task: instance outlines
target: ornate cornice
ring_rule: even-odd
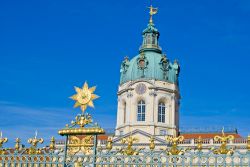
[[[117,95],[120,95],[126,92],[133,91],[135,89],[133,88],[126,88],[122,90],[117,92]]]
[[[178,94],[179,96],[179,90],[177,89],[178,90],[174,90],[167,88],[160,87],[152,86],[147,88],[152,89],[158,91],[159,90],[171,93]]]

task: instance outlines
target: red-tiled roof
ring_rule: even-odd
[[[199,138],[200,135],[202,139],[203,138],[206,139],[212,138],[211,139],[215,137],[216,136],[222,136],[222,134],[210,133],[202,133],[204,134],[200,133],[189,133],[191,134],[185,133],[187,134],[182,134],[180,135],[184,136],[185,139],[195,139]],[[232,135],[236,138],[242,138],[239,134],[233,133],[227,133],[224,135],[229,136],[227,135]]]
[[[207,139],[212,139],[216,136],[222,136],[221,132],[220,134],[218,133],[183,133],[185,134],[181,134],[179,135],[184,136],[185,139],[195,139],[199,138],[200,135],[202,137],[200,138]],[[232,135],[236,138],[242,138],[239,134],[235,133],[225,133],[226,136],[231,135]],[[98,135],[98,140],[106,140],[108,139],[108,135]],[[82,139],[85,136],[76,136]]]

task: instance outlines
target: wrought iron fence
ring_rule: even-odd
[[[234,137],[231,135],[227,136],[222,130],[222,135],[213,137],[214,142],[218,142],[219,146],[218,145],[213,148],[208,148],[204,149],[203,144],[210,142],[199,137],[196,141],[192,143],[192,148],[185,147],[185,148],[180,147],[179,144],[187,144],[183,136],[166,136],[167,145],[162,146],[164,149],[157,149],[154,136],[150,137],[147,149],[140,148],[134,144],[140,140],[131,135],[120,140],[118,144],[110,137],[108,138],[106,146],[97,147],[97,135],[103,134],[106,132],[102,128],[92,121],[91,115],[84,112],[88,106],[94,106],[92,101],[98,97],[94,93],[95,87],[89,88],[87,83],[85,83],[82,89],[75,87],[77,94],[73,95],[72,99],[76,101],[75,107],[81,107],[82,111],[82,114],[78,114],[73,121],[58,132],[61,136],[66,136],[64,147],[57,148],[55,138],[52,136],[49,146],[44,148],[39,148],[38,144],[43,142],[42,138],[37,138],[37,131],[35,137],[28,140],[30,147],[26,148],[22,147],[21,140],[17,138],[14,148],[7,149],[3,147],[3,144],[7,142],[7,138],[2,137],[2,132],[0,135],[0,167],[250,167],[250,135],[247,140],[241,142],[246,145],[244,149],[235,150],[234,148],[230,148],[227,144],[233,141]]]
[[[164,151],[159,151],[145,150],[141,151],[138,155],[126,155],[122,154],[118,151],[99,150],[95,156],[95,154],[83,155],[85,154],[67,155],[65,160],[64,153],[62,150],[51,151],[47,150],[43,150],[41,154],[31,155],[24,151],[20,151],[6,150],[5,154],[0,156],[0,167],[67,167],[130,167],[128,166],[135,167],[250,167],[250,152],[240,153],[242,152],[235,152],[231,155],[223,154],[215,154],[211,151],[207,152],[199,152],[189,151],[182,155],[169,155]]]

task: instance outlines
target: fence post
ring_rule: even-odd
[[[62,166],[66,167],[67,166],[66,163],[67,155],[67,151],[68,145],[67,147],[68,143],[68,135],[66,135],[65,145],[64,150],[65,151],[64,154],[64,165]]]
[[[96,167],[96,162],[97,148],[97,134],[95,134],[94,137],[94,142],[93,155],[93,167]]]

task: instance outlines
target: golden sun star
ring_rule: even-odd
[[[82,88],[82,89],[78,87],[75,87],[75,91],[77,92],[76,94],[70,97],[72,99],[76,101],[75,105],[74,103],[74,108],[79,107],[80,107],[83,113],[84,113],[84,112],[87,108],[89,106],[93,108],[94,108],[93,100],[97,99],[98,98],[100,97],[96,95],[95,96],[94,92],[96,89],[96,87],[95,86],[90,88],[89,89],[88,85],[86,81],[85,83]]]

